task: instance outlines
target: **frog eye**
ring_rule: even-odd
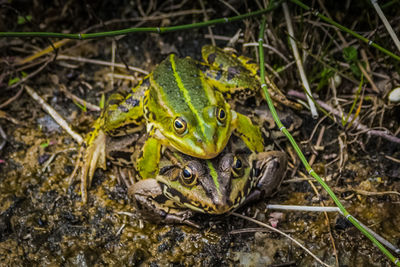
[[[185,120],[179,117],[178,117],[174,120],[173,124],[174,130],[175,128],[176,133],[181,135],[181,134],[185,133],[185,132],[187,128],[187,124]]]
[[[232,173],[235,179],[236,178],[241,177],[243,174],[243,163],[239,156],[235,156],[233,162],[232,169]]]
[[[218,108],[216,112],[216,114],[217,118],[220,123],[224,123],[226,119],[227,116],[225,110],[222,108]]]
[[[182,185],[189,187],[191,187],[195,185],[197,181],[197,177],[196,173],[193,172],[189,167],[185,167],[182,171],[180,176]]]

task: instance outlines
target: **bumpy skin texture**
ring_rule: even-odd
[[[81,150],[81,158],[82,168],[81,175],[83,200],[86,201],[86,188],[90,181],[96,167],[105,168],[105,158],[106,136],[121,136],[137,131],[140,125],[146,125],[148,138],[142,149],[142,155],[136,163],[136,168],[142,178],[154,177],[158,173],[161,145],[171,147],[181,152],[195,157],[207,159],[217,156],[225,147],[232,132],[237,133],[251,150],[260,152],[264,147],[260,129],[252,124],[250,119],[232,110],[226,99],[237,95],[245,96],[252,95],[259,89],[259,84],[255,76],[254,71],[247,69],[239,58],[233,57],[219,49],[208,46],[203,52],[203,57],[207,59],[208,63],[197,62],[189,58],[178,58],[174,55],[169,56],[134,88],[131,94],[124,98],[119,95],[113,95],[110,99],[106,108],[95,122],[92,132],[89,133]],[[217,67],[214,62],[220,62]]]
[[[218,214],[224,214],[237,208],[253,200],[271,196],[278,188],[284,176],[287,165],[286,155],[279,151],[273,151],[258,153],[253,153],[240,151],[231,153],[232,148],[230,147],[216,158],[209,160],[204,160],[179,154],[176,162],[163,163],[164,166],[156,177],[139,181],[130,187],[129,192],[144,217],[154,222],[175,223],[185,223],[193,225],[190,219],[195,213]],[[187,170],[192,174],[190,178],[184,177]]]

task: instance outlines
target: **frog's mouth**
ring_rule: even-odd
[[[214,144],[206,144],[202,142],[187,142],[184,146],[180,143],[170,142],[173,147],[181,152],[193,157],[204,159],[210,159],[215,157],[222,152],[222,151],[226,145],[229,138],[227,138],[227,141],[220,144],[212,143]]]
[[[226,135],[226,138],[220,138],[223,136],[217,136],[210,141],[212,142],[204,142],[203,140],[197,139],[194,141],[190,139],[184,140],[184,142],[179,142],[174,141],[170,142],[171,146],[176,149],[183,153],[184,153],[193,157],[204,159],[210,159],[215,157],[221,153],[227,144],[229,140],[231,134],[230,132]]]

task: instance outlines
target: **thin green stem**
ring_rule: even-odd
[[[226,18],[221,18],[193,24],[189,24],[167,27],[149,27],[129,28],[120,30],[97,33],[81,33],[69,34],[46,32],[0,32],[0,37],[35,37],[58,38],[76,39],[80,40],[97,38],[102,37],[107,37],[120,35],[143,32],[163,33],[177,31],[186,30],[214,25],[216,24],[225,23],[242,20],[246,18],[257,16],[267,13],[279,6],[282,1],[278,1],[271,4],[268,8],[252,12],[237,16]]]
[[[313,14],[317,16],[321,19],[330,24],[335,26],[345,32],[357,38],[371,46],[377,49],[393,58],[399,61],[400,61],[400,56],[397,55],[382,47],[375,43],[371,40],[357,33],[342,25],[323,15],[318,11],[317,10],[313,10],[308,6],[303,3],[299,0],[289,0],[292,2],[296,4],[304,9],[308,11],[313,11]]]
[[[343,205],[330,188],[317,174],[311,167],[307,161],[301,150],[291,135],[281,122],[273,105],[272,100],[269,94],[267,89],[267,85],[265,79],[264,59],[263,40],[263,36],[265,29],[265,23],[266,21],[265,16],[263,16],[258,40],[259,46],[260,68],[260,72],[261,86],[263,90],[264,96],[267,102],[272,115],[278,127],[285,135],[289,140],[291,144],[300,158],[301,161],[309,174],[316,179],[327,192],[340,210],[343,216],[347,219],[367,237],[394,263],[398,266],[400,266],[400,261],[391,254],[383,245],[362,226],[358,222],[344,207]]]
[[[387,2],[382,5],[381,8],[384,9],[388,8],[395,4],[399,3],[399,0],[393,0],[388,2]]]

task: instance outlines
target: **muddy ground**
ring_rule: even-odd
[[[91,124],[99,115],[99,111],[83,110],[63,89],[97,106],[103,93],[107,96],[114,92],[127,92],[143,77],[142,73],[74,60],[55,58],[54,52],[18,65],[21,60],[47,47],[54,39],[32,38],[0,38],[0,126],[4,133],[0,138],[0,266],[104,266],[318,266],[314,259],[288,239],[235,216],[198,216],[199,229],[181,225],[158,225],[138,218],[124,185],[118,182],[118,172],[110,165],[107,171],[97,170],[90,190],[88,204],[82,204],[79,189],[79,183],[68,179],[74,168],[79,146],[22,88],[27,84],[39,94],[83,136],[90,130]],[[371,135],[327,118],[321,121],[312,119],[309,110],[295,111],[303,122],[295,137],[308,159],[315,155],[313,167],[327,182],[351,214],[395,245],[400,247],[400,145],[384,138]],[[336,265],[336,255],[340,266],[391,266],[390,261],[354,227],[338,214],[330,213],[327,221],[324,213],[267,211],[265,203],[317,206],[334,204],[318,183],[304,179],[305,169],[293,157],[285,181],[274,197],[242,208],[238,212],[270,224],[274,217],[278,228],[297,239],[327,264]],[[37,1],[29,5],[19,1],[12,1],[0,10],[0,31],[18,31],[81,32],[97,24],[95,32],[139,26],[168,26],[199,22],[205,19],[198,2],[152,1],[148,3],[139,1],[105,1],[83,5],[75,1],[56,1],[50,7]],[[80,41],[72,40],[60,47],[57,54],[111,62],[113,43],[116,48],[115,61],[151,71],[169,52],[200,59],[202,45],[211,43],[207,27],[193,30],[173,32],[160,35],[143,33],[119,37]],[[400,84],[398,62],[346,35],[358,50],[366,52],[370,73],[380,92],[375,92],[369,83],[365,83],[359,114],[360,122],[370,128],[385,129],[399,138],[400,106],[387,100],[389,91]],[[339,50],[326,60],[351,79],[342,78],[334,92],[322,73],[324,65],[310,58],[304,63],[312,86],[317,92],[319,99],[348,113],[354,100],[360,79]],[[290,4],[298,39],[316,54],[332,50],[337,46],[328,40],[332,35],[340,42],[333,29],[325,36],[326,25]],[[236,33],[240,33],[233,46],[240,53],[256,59],[256,49],[242,44],[257,41],[259,20],[251,19],[247,21],[222,24],[212,27],[218,46],[225,47]],[[268,15],[268,43],[287,57],[290,62],[294,61],[286,40],[286,29],[281,8]],[[356,27],[363,33],[378,29],[374,36],[380,44],[392,51],[396,51],[371,6],[367,6]],[[274,79],[283,93],[291,90],[302,91],[296,64],[291,64]],[[212,3],[204,2],[209,18],[230,17],[236,14],[222,2]],[[336,20],[349,27],[353,24],[346,16],[354,4],[344,10],[334,6],[329,7]],[[276,70],[288,65],[280,56],[266,49],[266,62]],[[231,5],[241,13],[257,10],[257,3],[231,1]],[[292,153],[284,138],[271,142],[275,148]],[[385,10],[389,20],[397,21],[399,11],[389,8]],[[130,79],[110,78],[110,73],[124,75]],[[46,63],[45,68],[27,78]],[[144,16],[153,18],[144,21]]]

